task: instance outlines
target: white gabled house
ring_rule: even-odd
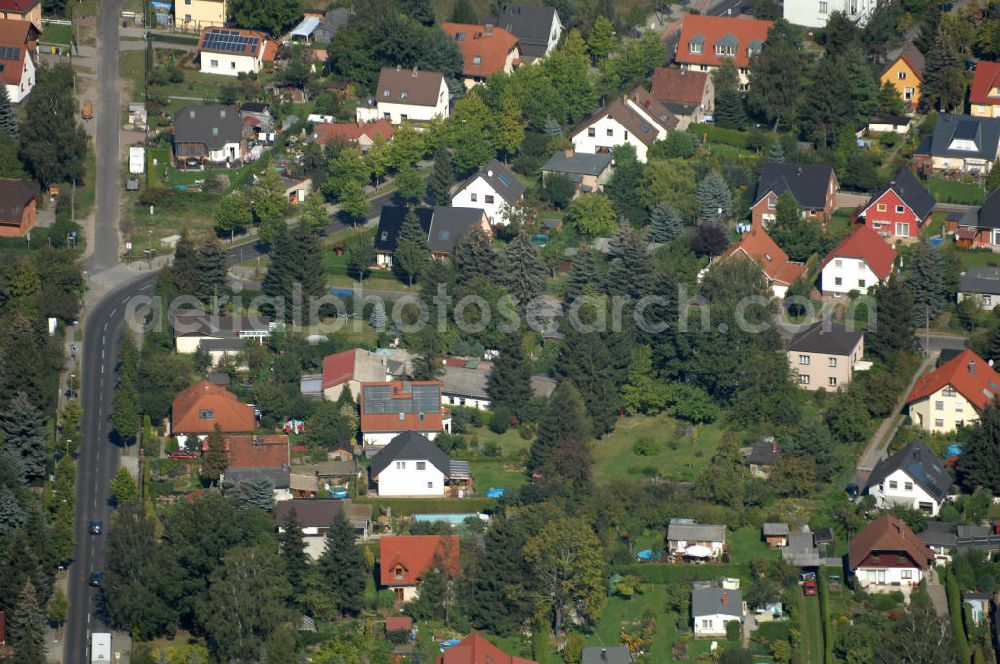
[[[450,481],[453,473],[452,462],[444,452],[423,435],[410,431],[397,436],[371,459],[370,480],[377,485],[378,496],[415,497],[444,497],[446,481]],[[468,479],[467,464],[458,463],[454,475],[465,475],[461,479]]]
[[[732,589],[709,587],[707,588],[692,588],[690,602],[694,635],[698,637],[722,637],[726,635],[726,625],[730,622],[743,623],[744,609],[741,591],[737,589]]]
[[[359,103],[355,113],[357,122],[372,122],[383,118],[396,126],[406,121],[428,121],[437,117],[444,118],[449,116],[449,91],[443,75],[439,72],[419,70],[415,67],[410,69],[384,67],[381,71],[374,95],[364,103]]]
[[[952,485],[952,479],[938,458],[921,441],[915,441],[894,454],[878,463],[869,477],[866,490],[875,500],[877,506],[883,509],[898,505],[908,508],[918,510],[929,516],[937,516]]]
[[[884,515],[870,523],[849,542],[848,562],[850,570],[856,578],[858,585],[869,592],[891,592],[900,588],[917,586],[934,564],[934,554],[918,536],[901,520],[891,515]]]
[[[492,225],[509,225],[504,212],[506,206],[514,207],[523,196],[525,187],[515,176],[513,172],[498,160],[494,160],[482,167],[460,185],[451,200],[451,207],[478,208],[484,210]]]
[[[200,71],[204,73],[236,77],[242,74],[260,73],[263,69],[265,61],[273,61],[277,50],[277,43],[269,40],[265,34],[257,31],[219,27],[207,27],[201,33],[198,44]]]
[[[677,117],[651,95],[645,88],[637,87],[631,94],[615,99],[602,111],[587,122],[572,138],[575,152],[594,154],[609,153],[617,146],[629,144],[635,148],[637,158],[642,164],[646,162],[648,149],[655,141],[664,139],[668,131],[678,125]]]
[[[6,88],[9,99],[12,104],[20,104],[30,93],[36,81],[36,65],[34,60],[39,32],[31,20],[18,20],[11,18],[0,19],[0,81]]]
[[[866,225],[855,225],[851,233],[826,256],[821,266],[821,291],[825,294],[847,294],[854,291],[864,294],[874,287],[884,282],[892,272],[897,254],[895,250],[882,239],[877,232]]]

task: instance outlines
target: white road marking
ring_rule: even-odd
[[[114,317],[116,315],[117,311],[117,307],[113,309],[110,315],[112,317]],[[124,304],[124,300],[123,299],[122,304]]]
[[[103,327],[103,328],[106,332],[108,326],[108,322],[106,321]]]
[[[90,613],[88,611],[87,620],[88,626],[91,622],[91,619],[92,617]]]

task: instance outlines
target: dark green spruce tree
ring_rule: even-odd
[[[10,622],[8,627],[9,637],[8,641],[13,651],[15,661],[27,664],[43,664],[47,661],[45,640],[46,630],[46,619],[39,602],[38,596],[35,586],[29,581],[24,585],[19,594],[17,606],[10,618]]]
[[[497,268],[498,258],[496,250],[493,248],[490,235],[480,227],[476,227],[464,233],[459,240],[455,250],[455,261],[458,284],[467,284],[478,277],[482,277],[490,281],[495,281],[497,277]]]
[[[981,487],[985,488],[995,495],[1000,492],[1000,406],[995,399],[984,411],[981,418],[972,426],[972,433],[964,448],[957,467],[960,484],[971,492]]]
[[[592,427],[583,399],[579,391],[571,381],[564,380],[559,383],[549,399],[543,416],[539,424],[538,433],[529,450],[528,469],[533,472],[541,471],[550,466],[554,456],[563,442],[568,440],[587,441],[592,437]]]
[[[504,339],[500,349],[500,353],[493,364],[493,368],[487,379],[487,391],[490,396],[494,410],[501,408],[514,415],[520,417],[533,395],[531,384],[531,363],[526,356],[523,346],[523,339],[518,335],[511,335]]]
[[[570,271],[565,284],[565,294],[564,299],[567,304],[584,295],[595,295],[600,293],[603,289],[602,271],[604,260],[603,256],[588,248],[581,248],[578,254],[573,258]]]
[[[914,326],[921,327],[934,320],[943,311],[947,298],[944,276],[944,267],[940,252],[923,239],[917,246],[906,268],[903,284],[910,294],[913,304]]]
[[[720,223],[729,217],[731,209],[732,195],[728,184],[719,172],[713,170],[709,172],[699,185],[697,192],[700,209],[700,223]]]
[[[406,279],[411,287],[414,282],[426,268],[430,257],[427,241],[427,235],[421,225],[416,210],[410,206],[406,212],[397,240],[397,245],[393,258],[393,269],[401,279]]]
[[[194,295],[196,291],[196,280],[198,260],[198,253],[194,243],[186,231],[182,231],[181,236],[176,245],[174,257],[170,270],[171,279],[178,294],[185,295]]]
[[[531,300],[544,292],[547,272],[546,267],[534,245],[532,244],[527,232],[522,229],[504,249],[503,253],[505,260],[506,275],[505,284],[507,290],[518,306],[522,310]]]
[[[653,268],[652,256],[647,249],[647,241],[628,224],[622,224],[610,242],[609,265],[607,284],[611,295],[618,295],[630,297],[633,303],[649,294],[652,288]]]
[[[432,172],[428,180],[428,196],[435,205],[450,205],[451,196],[450,191],[454,181],[454,169],[450,152],[446,147],[442,146],[434,154],[434,164]]]
[[[887,362],[891,362],[895,354],[902,350],[913,350],[915,343],[913,316],[913,303],[910,294],[894,272],[887,282],[877,287],[874,294],[876,310],[870,313],[869,330],[866,336],[866,348],[875,356]]]
[[[668,201],[661,201],[654,208],[650,215],[649,236],[652,241],[659,243],[665,243],[670,242],[680,236],[683,230],[683,221]]]
[[[15,117],[5,85],[0,90],[0,131],[12,138],[16,138],[18,133],[16,115]]]
[[[317,562],[317,569],[324,584],[327,597],[342,615],[357,614],[364,606],[365,579],[367,566],[361,550],[355,543],[354,528],[341,509],[334,517],[325,536],[325,550]]]
[[[220,297],[225,292],[227,272],[225,252],[217,238],[213,237],[198,249],[194,282],[195,288],[195,296],[204,303],[208,304]]]
[[[606,343],[604,336],[593,332],[567,329],[554,369],[558,380],[569,380],[579,389],[585,403],[594,434],[601,437],[612,429],[618,414],[619,395],[618,368],[614,358]]]
[[[281,522],[281,529],[277,536],[281,555],[284,565],[286,576],[297,596],[305,589],[305,581],[309,571],[309,560],[302,531],[303,524],[293,508]]]

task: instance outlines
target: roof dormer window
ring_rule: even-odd
[[[389,97],[390,95],[390,91],[389,89],[385,89],[383,92],[383,96],[385,97]]]
[[[407,99],[408,97],[408,93],[407,91],[403,91],[402,93],[401,91],[400,98],[403,99]]]
[[[473,65],[477,65],[481,64],[481,57],[477,55],[478,56],[473,56],[472,61]]]
[[[703,42],[699,41],[692,40],[689,44],[689,52],[693,54],[701,54],[703,51]]]

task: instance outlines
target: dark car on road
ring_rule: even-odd
[[[100,587],[102,578],[102,572],[96,571],[91,573],[89,579],[89,585],[93,587]]]
[[[103,527],[102,521],[98,520],[93,520],[95,521],[91,521],[89,529],[90,534],[95,535],[100,535],[102,531]]]

